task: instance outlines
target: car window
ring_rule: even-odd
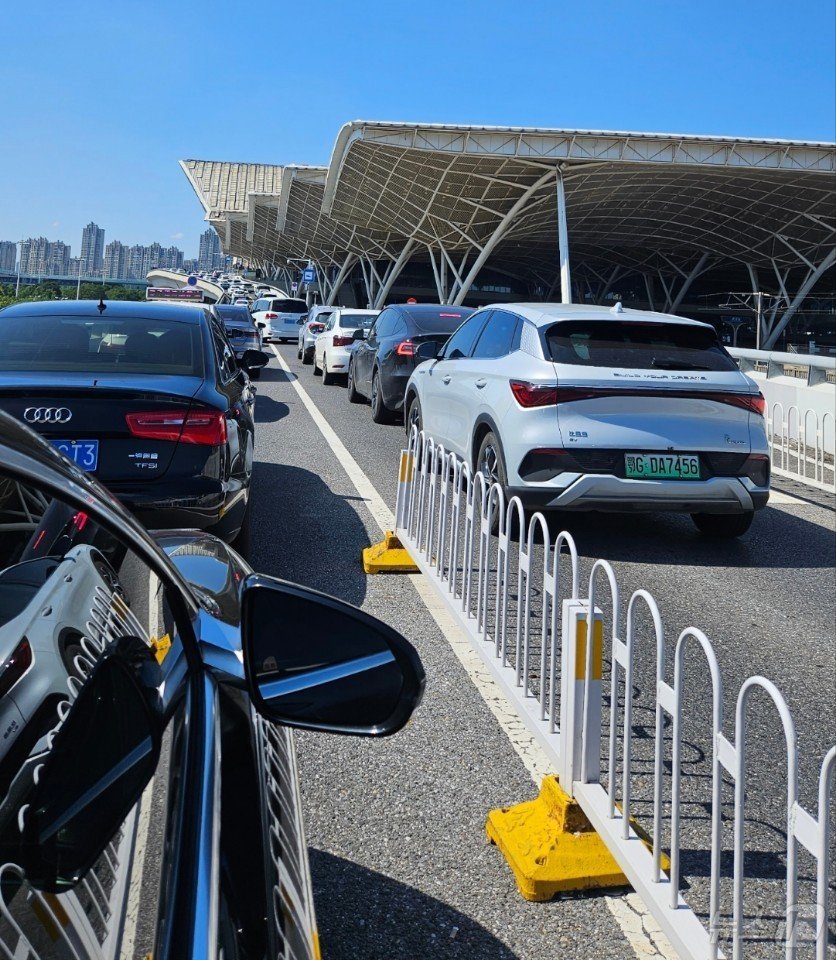
[[[299,299],[289,299],[277,299],[272,301],[271,309],[278,312],[285,313],[305,313],[309,310],[306,301]]]
[[[397,311],[390,309],[386,309],[377,317],[370,331],[370,336],[375,335],[381,339],[392,335],[397,326],[398,315]]]
[[[227,381],[236,375],[238,369],[234,354],[223,329],[214,319],[210,317],[209,323],[222,380]]]
[[[148,921],[134,938],[131,955],[144,956],[152,949],[161,877],[160,857],[131,860],[142,792],[152,776],[147,802],[156,837],[164,835],[170,807],[165,798],[167,779],[162,773],[170,744],[166,735],[160,744],[161,709],[156,750],[140,751],[147,739],[147,720],[119,693],[124,689],[108,669],[118,655],[144,662],[150,682],[145,701],[162,707],[156,688],[168,680],[172,698],[178,688],[169,671],[182,658],[179,635],[159,582],[144,562],[78,508],[4,472],[0,464],[0,723],[0,841],[2,845],[0,955],[59,959],[83,954],[65,947],[87,931],[104,942],[119,942],[130,889],[143,891],[135,907]],[[29,883],[39,877],[66,880],[63,871],[82,878],[75,890],[41,898]],[[133,767],[141,775],[130,784],[117,776]],[[31,831],[38,831],[37,859],[30,857]],[[60,918],[61,934],[48,917]],[[79,857],[82,849],[89,852],[86,865]]]
[[[469,356],[475,342],[485,322],[489,317],[492,311],[484,311],[473,315],[459,327],[446,344],[444,351],[444,359],[456,359]]]
[[[592,320],[588,321],[562,321],[548,328],[545,335],[549,355],[555,363],[634,369],[728,371],[738,370],[736,362],[723,348],[713,328],[680,323],[621,320]]]
[[[199,376],[203,374],[203,355],[199,323],[141,317],[116,318],[100,317],[38,316],[36,322],[28,315],[4,314],[0,318],[0,371],[33,370],[79,372],[116,372],[120,374],[139,374],[158,373]]]
[[[267,310],[269,301],[261,299],[258,299],[253,306],[253,312],[258,312]]]
[[[498,358],[506,355],[512,351],[515,338],[520,321],[518,317],[504,310],[495,310],[482,331],[472,353],[472,357],[489,358]]]
[[[369,314],[349,313],[340,314],[339,325],[341,329],[369,329],[376,318],[376,315]]]

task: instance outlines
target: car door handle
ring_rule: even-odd
[[[480,389],[486,386],[488,381],[484,378],[480,378],[479,380],[475,381],[475,386]]]
[[[445,384],[449,384],[451,380],[451,376],[449,375],[444,375],[446,376],[442,377],[442,382]]]

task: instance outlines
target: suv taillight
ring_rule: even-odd
[[[24,637],[5,662],[0,665],[0,699],[2,699],[23,675],[32,663],[33,659],[31,646],[28,639]]]
[[[525,381],[511,380],[510,386],[516,400],[523,408],[531,408],[557,404],[557,384],[538,384]]]
[[[218,446],[226,442],[227,438],[226,418],[221,411],[207,410],[186,411],[182,410],[126,414],[126,421],[131,435],[139,438],[172,441],[200,445]]]

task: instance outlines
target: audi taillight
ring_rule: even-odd
[[[411,357],[415,355],[417,347],[413,341],[408,339],[401,342],[396,346],[395,351],[396,355],[404,357]]]
[[[557,384],[538,384],[525,381],[511,380],[510,386],[516,400],[523,408],[533,408],[557,404]]]
[[[33,660],[32,650],[28,639],[24,638],[0,667],[0,699],[5,696],[29,668]]]
[[[339,336],[335,335],[332,339],[333,345],[336,347],[342,347],[350,345],[353,341],[353,338],[349,336]]]
[[[131,435],[138,438],[171,441],[202,445],[217,446],[226,442],[227,438],[226,418],[221,411],[197,410],[190,411],[180,410],[126,414],[126,421]]]

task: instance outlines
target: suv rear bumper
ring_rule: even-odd
[[[559,487],[525,486],[508,488],[508,496],[518,496],[525,507],[561,510],[593,510],[615,512],[653,512],[662,511],[695,513],[737,514],[759,509],[767,505],[770,489],[756,487],[745,477],[714,477],[699,481],[635,480],[600,474],[561,474]]]

